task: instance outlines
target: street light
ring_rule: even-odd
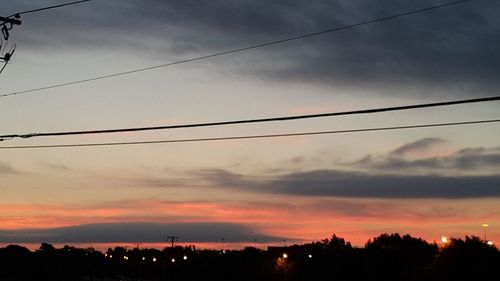
[[[493,241],[487,241],[487,245],[492,246],[494,245]]]
[[[308,257],[310,260],[312,258],[312,254],[309,254]]]
[[[283,259],[287,259],[288,257],[287,253],[283,253],[283,256],[282,254]]]
[[[188,258],[185,254],[183,257],[184,260],[187,260]]]
[[[448,242],[448,238],[444,236],[441,237],[441,241],[443,244],[447,244]]]
[[[157,261],[157,258],[155,257],[153,257],[152,261],[155,262]]]
[[[487,223],[483,223],[482,226],[484,230],[484,240],[487,241],[486,236],[486,231],[489,225]]]
[[[175,258],[172,258],[171,261],[173,263],[175,263],[176,259],[175,261]]]

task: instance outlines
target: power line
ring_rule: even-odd
[[[22,23],[20,19],[22,14],[26,14],[49,10],[63,7],[82,3],[87,2],[94,1],[92,0],[83,0],[67,3],[46,7],[29,10],[18,12],[7,17],[0,17],[0,28],[1,34],[6,43],[8,42],[10,35],[10,30],[12,30],[14,25],[21,25]],[[4,62],[4,66],[0,68],[0,74],[1,74],[11,59],[15,49],[15,44],[14,49],[9,52],[6,52],[4,56],[0,57],[0,61]],[[4,53],[2,49],[2,43],[0,40],[0,52]]]
[[[77,1],[51,6],[40,8],[19,12],[12,14],[7,17],[0,17],[1,21],[0,26],[3,26],[7,24],[7,23],[19,25],[21,24],[21,23],[20,19],[19,21],[20,15],[38,12],[48,10],[59,8],[67,6],[74,5],[86,2],[95,1],[93,0],[80,0],[82,1]]]
[[[0,150],[25,149],[59,148],[89,147],[110,146],[136,145],[157,144],[178,143],[201,142],[217,141],[238,140],[273,138],[307,136],[320,135],[335,134],[354,133],[380,131],[426,128],[467,125],[493,123],[500,122],[500,119],[494,119],[490,120],[465,121],[463,122],[439,123],[400,126],[367,128],[343,130],[305,132],[281,134],[256,135],[223,137],[205,138],[181,139],[147,141],[123,142],[93,143],[66,144],[46,145],[5,146],[0,146]]]
[[[18,15],[33,13],[48,10],[59,8],[67,6],[74,5],[86,2],[95,1],[93,0],[80,0],[82,1],[77,1],[61,4],[47,7],[24,11],[13,14],[9,16],[9,18],[11,17],[20,16]]]
[[[250,50],[270,46],[317,36],[325,34],[358,27],[362,26],[390,20],[402,17],[425,12],[463,3],[473,0],[459,0],[429,7],[405,12],[389,16],[377,18],[356,23],[328,29],[312,33],[309,33],[283,39],[261,43],[240,48],[191,58],[153,66],[135,69],[127,71],[84,79],[61,83],[37,88],[4,94],[1,94],[0,97],[6,97],[16,95],[24,94],[46,90],[68,86],[78,84],[86,83],[94,81],[101,80],[143,72],[156,69],[163,68],[186,63],[237,53],[239,53]]]
[[[289,116],[254,119],[232,120],[228,121],[201,123],[197,123],[174,125],[169,125],[149,127],[142,127],[113,129],[78,131],[54,132],[22,134],[16,134],[0,135],[0,140],[5,140],[15,138],[28,138],[41,137],[64,136],[98,134],[103,134],[148,131],[187,128],[223,126],[233,125],[272,122],[276,122],[329,117],[364,114],[368,114],[415,109],[447,106],[463,104],[496,101],[500,100],[500,96],[494,96],[490,97],[487,97],[471,99],[467,99],[430,103],[408,105],[367,109],[325,113],[305,115],[297,115]]]

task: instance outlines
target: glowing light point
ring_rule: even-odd
[[[492,246],[494,245],[493,241],[487,241],[487,245]]]
[[[284,258],[282,259],[287,259],[288,257],[289,256],[285,253],[284,252],[282,256]]]
[[[488,241],[487,238],[486,234],[488,233],[486,233],[487,231],[488,226],[489,228],[489,224],[485,223],[483,223],[482,226],[484,230],[484,240],[487,241]]]
[[[188,258],[185,254],[183,257],[184,260],[187,260]]]
[[[124,256],[124,258],[123,256],[124,260],[128,260],[129,259],[128,256]]]
[[[441,237],[441,242],[445,244],[448,243],[448,238],[444,236]]]
[[[172,258],[171,261],[173,263],[175,263],[176,259],[175,261],[175,258]]]
[[[309,254],[308,257],[309,258],[311,259],[312,258],[312,254]]]
[[[144,257],[142,257],[142,260],[145,261],[147,259]]]
[[[152,260],[154,262],[158,261],[157,260],[155,256]]]

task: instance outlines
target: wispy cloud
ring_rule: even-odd
[[[417,173],[424,174],[428,173],[455,174],[460,173],[475,174],[497,174],[500,164],[500,148],[485,148],[481,147],[475,148],[467,148],[452,152],[446,155],[437,155],[422,153],[425,157],[415,157],[414,152],[422,152],[429,148],[442,141],[431,139],[423,139],[403,146],[387,154],[382,154],[374,156],[368,155],[352,163],[346,164],[373,172],[396,173]]]
[[[441,144],[446,142],[445,140],[437,138],[424,138],[401,146],[389,153],[392,155],[397,156],[404,156],[408,154],[422,152],[422,151],[426,151],[432,147],[438,144]]]
[[[480,147],[482,148],[471,148],[463,149],[457,152],[445,160],[451,161],[453,166],[459,168],[465,169],[469,169],[489,167],[496,167],[500,168],[500,147],[490,149]]]
[[[47,162],[46,162],[39,163],[45,167],[49,168],[53,170],[60,171],[71,171],[71,169],[67,166],[63,164],[59,163]]]
[[[9,164],[8,163],[0,162],[0,174],[13,174],[18,172]]]

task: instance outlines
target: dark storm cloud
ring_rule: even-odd
[[[420,199],[456,199],[500,197],[500,175],[484,176],[449,176],[427,175],[423,176],[407,175],[373,175],[368,173],[332,170],[319,170],[307,172],[297,172],[264,179],[253,177],[245,177],[225,171],[215,170],[210,173],[206,171],[206,180],[210,181],[214,186],[250,192],[311,196],[350,197],[363,198],[397,198]]]
[[[500,44],[498,33],[500,26],[500,2],[491,0],[474,0],[455,6],[314,38],[272,47],[242,55],[236,55],[216,60],[222,65],[237,65],[243,72],[271,80],[322,83],[339,88],[398,95],[421,94],[440,96],[449,92],[455,95],[485,95],[498,89],[500,81],[496,76],[500,69],[500,55],[497,49]],[[165,1],[155,0],[129,1],[98,1],[56,11],[24,16],[25,24],[16,30],[19,45],[36,51],[48,47],[60,51],[102,48],[115,51],[120,48],[128,48],[136,52],[138,56],[152,56],[162,62],[168,61],[175,57],[182,57],[241,47],[256,43],[317,31],[438,4],[445,1],[386,0],[382,1],[357,0],[317,1],[294,0],[260,1],[245,0],[233,1],[189,1],[181,0]],[[26,1],[22,7],[14,1],[0,4],[1,11],[26,8]]]
[[[167,224],[145,223],[115,223],[113,224],[94,224],[48,229],[0,230],[0,241],[3,243],[39,243],[43,242],[54,243],[128,243],[140,241],[146,243],[165,242],[165,235],[170,234],[174,234],[180,237],[180,242],[219,242],[223,236],[226,242],[248,242],[257,239],[262,242],[271,242],[282,241],[283,237],[275,237],[266,235],[258,232],[249,227],[243,225],[227,223],[179,223]]]

